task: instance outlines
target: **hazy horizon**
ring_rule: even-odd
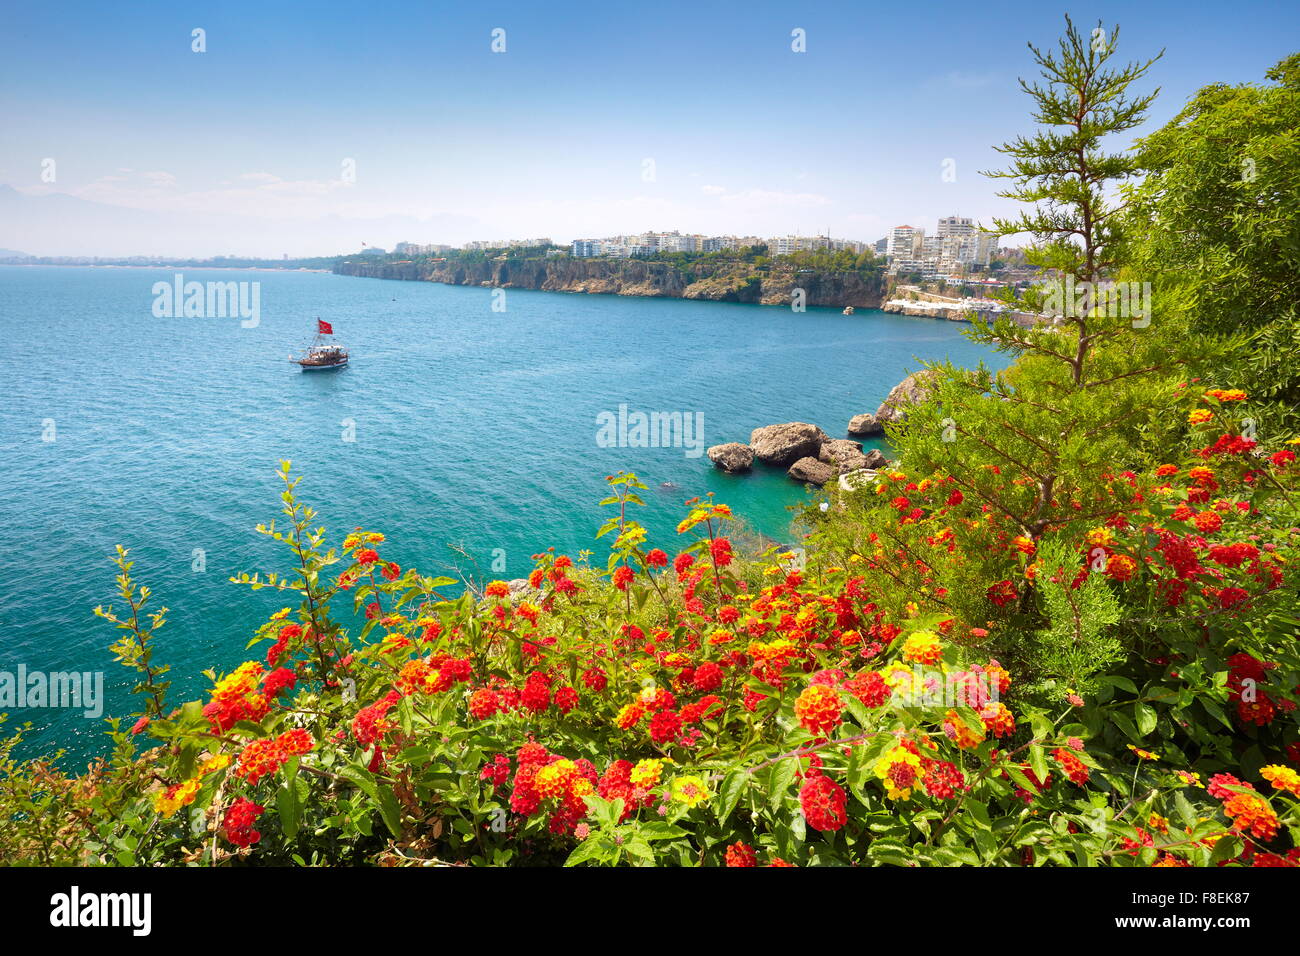
[[[1026,41],[1050,46],[1063,30],[1062,12],[1030,3],[934,5],[924,23],[905,10],[826,2],[812,9],[761,1],[740,11],[666,2],[649,11],[586,2],[567,6],[564,17],[521,3],[466,7],[407,3],[368,13],[332,2],[295,12],[240,2],[197,13],[150,2],[112,11],[89,4],[13,8],[0,47],[0,104],[8,132],[0,148],[0,227],[0,247],[36,256],[300,257],[343,254],[370,245],[548,237],[557,242],[650,230],[745,235],[826,234],[871,242],[902,222],[932,227],[938,216],[960,214],[983,223],[1015,209],[979,171],[1005,165],[993,146],[1030,129],[1029,104],[1016,79],[1035,73]],[[1120,23],[1119,61],[1142,60],[1168,50],[1138,89],[1163,89],[1141,134],[1167,122],[1196,90],[1211,82],[1257,82],[1293,43],[1300,12],[1247,1],[1229,16],[1168,2],[1132,5],[1108,2],[1070,11],[1081,28]]]

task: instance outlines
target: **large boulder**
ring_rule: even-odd
[[[820,486],[831,480],[836,474],[835,467],[810,456],[798,459],[788,470],[788,476],[796,480]]]
[[[835,466],[838,472],[850,471],[869,467],[867,463],[867,457],[863,454],[861,443],[845,439],[829,439],[822,444],[817,457],[819,461]]]
[[[816,456],[822,444],[828,437],[821,429],[808,423],[793,422],[760,427],[752,431],[749,444],[756,458],[768,464],[786,467],[802,458]]]
[[[872,436],[882,434],[884,429],[883,424],[874,413],[863,413],[852,417],[849,422],[847,430],[848,434],[856,436]]]
[[[888,463],[888,459],[877,449],[871,449],[864,454],[866,463],[863,467],[874,470],[878,470],[885,467]]]
[[[931,370],[924,370],[910,375],[891,390],[875,414],[878,421],[882,423],[900,422],[905,419],[907,407],[922,401],[926,398],[938,373]]]
[[[749,470],[753,463],[755,455],[754,450],[748,446],[740,443],[733,442],[714,446],[707,449],[706,454],[710,461],[718,468],[729,473],[736,473]]]

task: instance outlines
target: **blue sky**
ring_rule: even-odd
[[[655,229],[744,234],[822,233],[872,240],[902,221],[932,227],[936,216],[957,213],[984,220],[1011,208],[978,171],[1001,164],[990,146],[1028,128],[1028,101],[1015,82],[1033,71],[1025,42],[1054,43],[1067,11],[1083,26],[1121,24],[1120,59],[1145,58],[1167,49],[1145,86],[1163,88],[1151,119],[1161,123],[1205,83],[1261,81],[1265,69],[1298,46],[1300,5],[1244,2],[1210,7],[1175,3],[1103,3],[1090,6],[1025,3],[519,3],[447,4],[421,3],[9,4],[0,43],[0,182],[33,199],[56,192],[133,211],[120,229],[105,215],[86,220],[60,206],[61,223],[27,210],[19,235],[0,224],[0,246],[41,254],[326,254],[404,239],[424,242],[548,235],[556,240]],[[205,29],[207,52],[191,52],[191,29]],[[492,29],[505,29],[506,53],[490,52]],[[807,53],[790,50],[794,28],[806,30]],[[55,182],[40,179],[44,159],[55,159]],[[941,180],[942,163],[955,162],[956,181]],[[355,160],[355,183],[342,174],[344,159]]]

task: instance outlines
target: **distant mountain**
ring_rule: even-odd
[[[0,248],[0,259],[17,258],[27,258],[29,254],[9,249]]]

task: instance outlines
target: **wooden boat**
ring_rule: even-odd
[[[290,356],[290,360],[301,367],[303,371],[325,370],[341,368],[347,366],[349,361],[349,353],[347,349],[330,341],[325,337],[333,335],[332,325],[317,318],[317,335],[299,356]]]

